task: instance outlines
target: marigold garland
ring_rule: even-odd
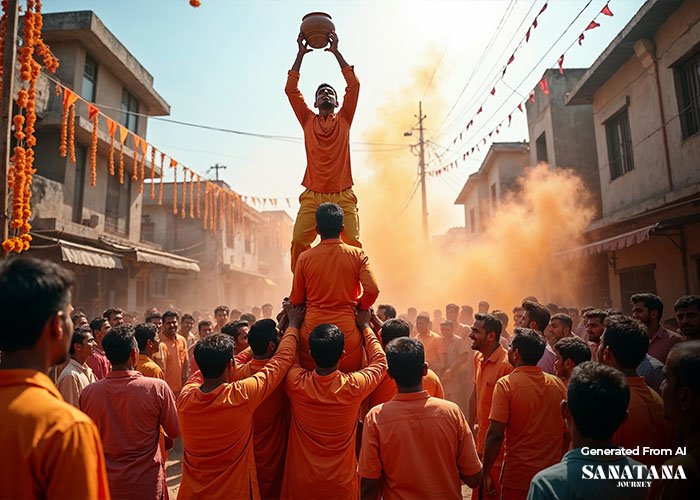
[[[185,167],[183,167],[182,200],[181,209],[180,214],[182,219],[185,219],[186,213],[187,191],[187,175],[188,169]]]
[[[95,113],[93,117],[93,125],[91,147],[91,186],[96,187],[97,171],[98,134],[99,118],[99,114]]]
[[[177,162],[171,158],[170,165],[174,170],[173,194],[173,214],[176,215],[178,214],[177,199],[177,193],[178,189],[177,182]]]
[[[69,159],[71,163],[76,163],[75,142],[75,103],[69,107],[68,130],[68,145]]]
[[[123,141],[120,141],[119,167],[119,181],[122,186],[124,183],[124,153],[123,149],[124,145]]]
[[[115,140],[114,136],[116,132],[115,130],[110,130],[110,143],[108,157],[109,174],[113,177],[115,173],[114,164],[114,140]]]
[[[155,199],[155,186],[154,182],[155,174],[155,159],[156,149],[151,145],[151,153],[150,164],[151,162],[150,171],[150,191],[149,195],[150,199]]]
[[[198,174],[197,179],[197,193],[196,204],[197,202],[196,211],[196,216],[199,220],[201,217],[201,178]]]
[[[136,142],[141,140],[134,135],[134,140],[132,160],[133,160],[132,165],[132,174],[131,178],[133,182],[138,180],[138,158],[137,160],[138,154],[139,144]]]
[[[203,221],[204,229],[208,231],[209,225],[208,226],[209,201],[209,197],[208,199],[209,191],[209,187],[208,182],[205,182],[204,189],[204,198],[203,205],[204,203],[203,212]]]
[[[165,154],[161,152],[160,159],[160,177],[159,188],[158,201],[158,205],[162,205],[163,199],[163,188],[164,166],[164,162]]]
[[[194,219],[194,172],[190,170],[190,185],[189,190],[190,188],[189,198],[190,196],[189,215],[190,219]]]
[[[62,112],[61,125],[60,140],[59,151],[60,157],[65,158],[67,155],[67,132],[68,114],[68,110],[66,106],[64,106]]]
[[[143,194],[143,189],[145,174],[145,161],[147,149],[148,145],[143,141],[141,151],[142,153],[140,167],[139,181],[139,185],[138,192]]]

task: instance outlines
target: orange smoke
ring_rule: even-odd
[[[359,181],[356,187],[361,211],[361,239],[377,277],[381,291],[379,303],[390,303],[403,312],[410,306],[429,311],[451,302],[476,306],[478,301],[487,300],[492,307],[509,311],[526,296],[534,295],[542,302],[553,302],[569,306],[576,305],[576,292],[581,271],[573,262],[562,262],[552,258],[552,252],[577,245],[582,241],[582,231],[592,219],[593,211],[582,181],[571,171],[540,165],[526,169],[516,188],[510,196],[499,201],[499,206],[484,224],[484,231],[476,236],[465,233],[464,240],[441,248],[433,241],[427,248],[423,243],[420,210],[420,187],[410,204],[406,205],[414,185],[417,160],[409,151],[396,153],[375,153],[368,158],[369,177]],[[395,142],[397,134],[410,127],[433,66],[417,72],[411,85],[390,94],[386,108],[380,111],[376,127],[365,134],[368,142]],[[433,225],[454,203],[453,198],[435,201],[429,212]],[[434,101],[423,104],[435,116],[442,116],[443,103]]]

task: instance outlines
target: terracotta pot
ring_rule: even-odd
[[[304,37],[310,47],[317,49],[325,48],[329,43],[329,34],[336,29],[329,14],[321,12],[315,12],[307,14],[303,17],[300,30]]]

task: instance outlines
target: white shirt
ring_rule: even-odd
[[[71,358],[69,362],[61,373],[56,382],[56,386],[66,402],[79,409],[79,397],[82,390],[90,384],[97,381],[92,369],[85,364],[78,363],[75,359]]]

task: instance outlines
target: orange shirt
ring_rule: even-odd
[[[0,498],[45,498],[106,499],[110,497],[102,445],[97,428],[87,415],[65,402],[52,382],[45,374],[29,369],[0,370],[0,447],[3,456],[0,466]]]
[[[341,69],[347,85],[341,109],[335,114],[331,114],[324,119],[309,109],[298,87],[299,71],[289,71],[285,91],[295,114],[303,129],[304,135],[307,164],[302,185],[312,191],[323,193],[337,193],[352,187],[353,181],[351,172],[349,135],[351,125],[357,104],[360,84],[356,77],[352,65]]]
[[[494,390],[491,411],[489,416],[490,420],[506,424],[505,437],[505,455],[502,476],[502,487],[517,490],[528,490],[532,477],[538,472],[560,461],[563,450],[563,438],[565,430],[560,411],[560,404],[566,394],[566,388],[558,377],[543,372],[538,366],[519,366],[511,373],[498,380]]]
[[[369,408],[388,402],[399,392],[395,382],[387,372],[378,387],[369,395]],[[422,386],[429,396],[444,399],[444,392],[442,384],[437,374],[432,370],[428,368],[428,373],[422,378]]]
[[[324,239],[317,246],[302,253],[297,261],[290,298],[291,303],[295,305],[306,304],[306,312],[300,335],[300,361],[303,368],[310,370],[314,369],[315,365],[309,353],[308,337],[312,329],[319,324],[330,323],[339,327],[345,333],[345,354],[340,363],[340,370],[347,372],[358,370],[362,362],[361,335],[355,323],[354,307],[358,306],[362,309],[368,309],[376,300],[379,293],[378,286],[369,266],[367,257],[362,249],[345,244],[339,239]]]
[[[673,448],[675,443],[675,428],[671,422],[664,417],[663,401],[660,395],[648,386],[643,377],[637,376],[626,377],[630,390],[630,401],[628,407],[629,418],[620,427],[613,436],[612,440],[613,444],[631,449],[641,445],[640,452],[645,446],[653,448]],[[654,465],[659,466],[669,457],[643,454],[641,455],[630,455],[631,458],[649,466]]]
[[[187,344],[185,338],[176,333],[176,337],[172,339],[165,335],[161,335],[160,352],[159,352],[165,368],[164,372],[165,380],[176,397],[179,393],[182,387],[183,370],[187,360]]]
[[[369,365],[362,370],[346,374],[338,370],[323,376],[314,371],[305,370],[297,365],[290,370],[285,382],[285,388],[291,401],[292,413],[281,498],[301,499],[311,495],[315,498],[351,499],[356,500],[360,494],[356,469],[356,440],[359,415],[362,402],[379,384],[386,370],[386,357],[378,340],[370,328],[366,328],[363,332]]]
[[[418,332],[414,338],[422,342],[424,347],[425,360],[429,365],[431,367],[439,371],[443,370],[445,368],[443,365],[446,352],[445,344],[442,337],[439,333],[430,330],[426,335],[419,334]]]
[[[282,386],[278,386],[262,403],[255,411],[253,415],[253,435],[255,460],[259,489],[261,498],[279,498],[284,467],[290,418],[290,409],[288,397]],[[240,366],[233,375],[237,381],[251,376],[260,371],[267,363],[268,359],[259,360],[254,359]]]
[[[381,489],[384,500],[403,499],[462,499],[460,474],[467,476],[477,474],[481,469],[481,463],[477,455],[473,437],[463,414],[456,404],[429,396],[425,390],[421,392],[397,394],[392,400],[371,409],[364,421],[363,440],[359,463],[359,476],[374,479],[381,479]]]
[[[207,394],[200,390],[204,378],[199,371],[192,375],[183,388],[177,403],[177,407],[184,447],[182,463],[182,477],[178,498],[260,498],[255,464],[253,442],[253,414],[265,399],[270,396],[283,380],[286,373],[295,360],[298,335],[297,329],[289,328],[281,341],[276,353],[265,366],[250,377],[222,385]]]
[[[157,378],[164,380],[165,378],[163,372],[159,366],[148,356],[144,354],[139,354],[135,368],[138,371],[147,377]]]
[[[474,363],[474,381],[476,393],[476,422],[479,426],[477,432],[477,449],[480,455],[483,456],[486,435],[490,424],[489,416],[491,410],[493,393],[497,381],[502,377],[509,374],[513,371],[513,367],[508,360],[507,351],[499,345],[493,353],[484,361],[484,355],[480,352],[475,352]],[[503,447],[498,458],[494,464],[499,466],[502,462],[503,452]]]

